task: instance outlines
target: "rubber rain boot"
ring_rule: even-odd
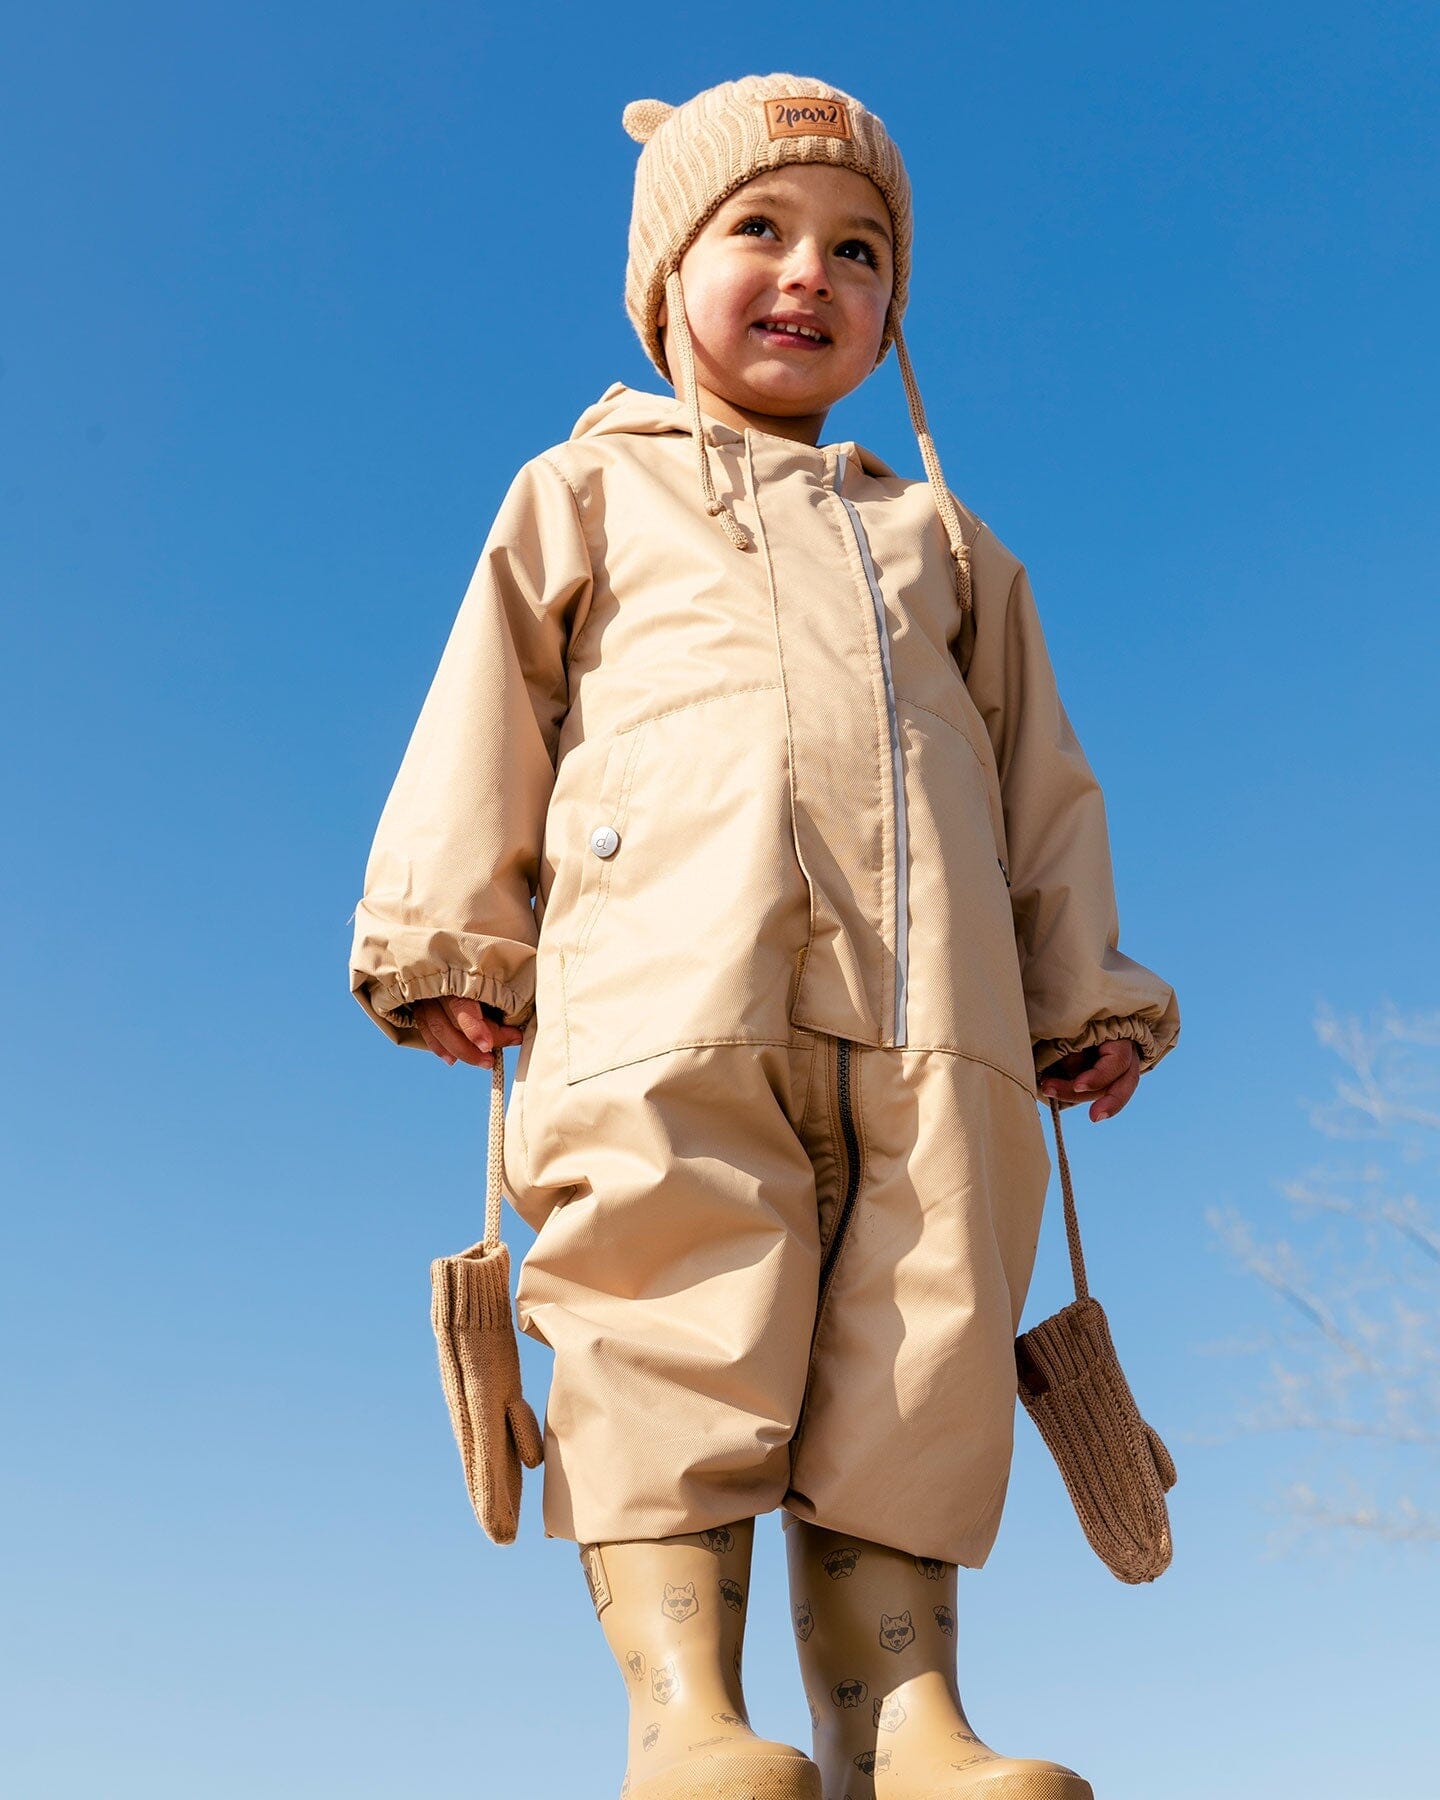
[[[1079,1775],[1057,1763],[1001,1757],[977,1736],[963,1712],[956,1679],[956,1566],[814,1527],[792,1516],[785,1531],[793,1622],[826,1800],[1094,1800],[1091,1785]]]
[[[749,1725],[741,1683],[742,1652],[755,1521],[748,1519],[723,1527],[666,1539],[580,1545],[580,1555],[599,1620],[626,1686],[630,1709],[627,1770],[621,1800],[822,1800],[819,1770],[800,1748],[759,1738]]]

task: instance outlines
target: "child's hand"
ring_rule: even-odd
[[[1124,1107],[1133,1095],[1139,1082],[1141,1058],[1139,1046],[1130,1039],[1114,1039],[1085,1050],[1073,1052],[1049,1066],[1043,1073],[1039,1083],[1040,1094],[1064,1102],[1084,1100],[1095,1096],[1089,1115],[1093,1122],[1112,1117]]]
[[[443,996],[411,1003],[411,1015],[426,1047],[452,1067],[457,1060],[488,1069],[493,1067],[495,1046],[519,1043],[524,1035],[519,1027],[503,1023],[500,1010],[466,997]]]

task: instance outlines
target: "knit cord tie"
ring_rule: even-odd
[[[1064,1202],[1065,1223],[1077,1300],[1082,1301],[1090,1297],[1081,1244],[1070,1170],[1061,1131],[1059,1102],[1052,1098],[1049,1102],[1056,1145]]]
[[[938,513],[948,538],[957,569],[957,591],[962,612],[971,610],[972,594],[969,552],[958,511],[944,479],[934,442],[929,432],[923,405],[900,325],[897,319],[893,336],[911,420]]]
[[[487,1249],[498,1245],[501,1239],[504,1106],[504,1065],[502,1048],[497,1044],[492,1054],[492,1084],[489,1113],[489,1131],[486,1214],[483,1244]]]
[[[737,549],[745,550],[751,547],[750,542],[728,504],[717,497],[712,475],[700,408],[695,373],[693,352],[678,268],[667,277],[666,290],[672,337],[678,356],[681,374],[691,417],[692,435],[698,454],[701,491],[707,514],[718,517],[725,532]]]
[[[700,486],[706,514],[718,518],[732,544],[744,551],[752,546],[729,505],[717,496],[703,427],[693,353],[679,269],[670,271],[665,286],[673,341],[691,420],[692,435],[696,448]],[[973,604],[969,552],[957,509],[945,481],[901,328],[897,320],[893,334],[909,412],[938,515],[947,536],[956,566],[957,592],[962,611],[969,611]]]

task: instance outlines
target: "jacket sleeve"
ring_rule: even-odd
[[[1008,880],[1037,1076],[1063,1055],[1112,1039],[1131,1038],[1140,1046],[1143,1071],[1153,1067],[1174,1046],[1180,1030],[1175,994],[1157,975],[1117,950],[1119,927],[1103,795],[1061,702],[1026,570],[1015,568],[1008,587],[975,585],[974,637],[965,680],[995,749],[1009,859]]]
[[[395,1043],[424,1047],[409,1010],[413,1001],[443,995],[466,996],[498,1008],[507,1023],[523,1025],[533,1011],[537,930],[533,904],[559,733],[568,705],[567,646],[588,612],[592,591],[590,563],[575,496],[562,474],[542,456],[519,469],[495,517],[380,818],[354,919],[350,990],[371,1018]]]

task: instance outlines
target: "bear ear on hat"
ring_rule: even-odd
[[[647,143],[658,128],[676,109],[672,104],[657,99],[641,99],[627,104],[622,115],[622,124],[627,133],[637,142]]]

